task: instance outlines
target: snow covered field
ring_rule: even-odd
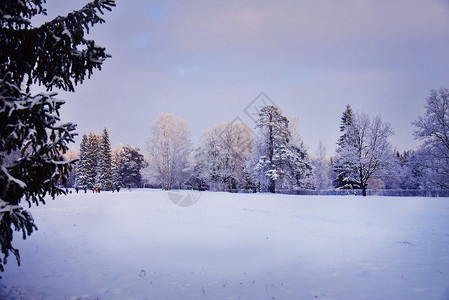
[[[449,198],[415,198],[332,196],[304,196],[257,194],[236,194],[203,192],[197,205],[184,208],[176,206],[169,200],[166,192],[153,190],[124,190],[119,193],[83,194],[62,196],[44,206],[31,208],[39,229],[23,242],[18,234],[14,243],[21,251],[22,265],[18,268],[12,255],[0,280],[0,299],[365,299],[449,299]]]

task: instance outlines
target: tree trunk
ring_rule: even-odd
[[[271,114],[270,113],[269,119],[270,123],[269,128],[269,155],[270,167],[274,166],[273,165],[274,147],[274,145],[273,126],[271,124],[273,120],[273,118]],[[273,179],[269,178],[268,181],[268,188],[271,193],[275,193],[275,183]]]
[[[364,185],[362,185],[362,195],[364,196],[368,195],[366,193],[366,186]]]
[[[269,178],[268,183],[268,188],[271,193],[275,193],[275,181],[273,179]]]

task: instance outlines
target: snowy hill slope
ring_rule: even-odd
[[[11,299],[354,299],[449,299],[449,198],[414,198],[334,196],[302,196],[259,194],[236,194],[203,192],[197,204],[183,209],[170,202],[166,192],[151,190],[123,191],[119,193],[73,194],[48,201],[47,205],[31,208],[39,230],[23,242],[17,235],[14,243],[21,251],[22,265],[17,267],[12,256],[0,281],[0,298]]]

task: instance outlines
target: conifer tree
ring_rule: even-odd
[[[314,184],[313,175],[313,167],[300,137],[296,132],[293,143],[292,136],[289,126],[289,120],[274,106],[265,106],[260,111],[259,118],[256,123],[256,128],[259,128],[259,133],[252,147],[253,152],[249,162],[253,180],[257,187],[260,183],[262,189],[274,193],[277,188],[288,189],[303,188],[313,188]]]
[[[283,163],[285,159],[286,144],[288,143],[291,136],[288,127],[288,119],[282,115],[278,108],[274,106],[266,106],[261,109],[256,125],[261,131],[261,136],[264,141],[265,151],[265,155],[261,156],[255,168],[264,170],[265,175],[268,181],[267,186],[269,192],[274,193],[275,191],[275,182],[284,174]]]
[[[258,187],[262,190],[274,193],[278,189],[290,190],[295,189],[314,189],[314,182],[313,165],[300,136],[295,118],[292,127],[288,118],[282,115],[278,108],[274,106],[265,106],[260,111],[259,118],[256,122],[256,128],[259,128],[259,132],[252,146],[252,154],[248,161],[247,169],[252,178],[254,186]]]
[[[340,131],[342,134],[337,142],[339,148],[343,147],[343,146],[347,141],[349,139],[348,132],[352,123],[353,116],[353,112],[351,106],[347,105],[345,110],[343,113],[341,118]],[[349,177],[347,175],[348,166],[343,165],[339,164],[334,165],[334,170],[336,174],[336,178],[334,182],[336,188],[350,188],[352,187],[348,181],[344,179]]]
[[[87,172],[88,168],[87,163],[87,154],[88,138],[86,134],[84,134],[80,143],[80,148],[79,159],[76,171],[76,181],[75,183],[77,187],[87,187]]]
[[[100,150],[101,140],[101,136],[91,132],[89,133],[87,146],[86,153],[86,164],[87,168],[86,177],[86,184],[88,188],[92,188],[97,187],[97,183],[98,165]]]
[[[1,0],[0,5],[0,244],[4,259],[0,259],[0,271],[3,271],[4,265],[9,254],[13,253],[20,265],[19,251],[12,246],[13,230],[21,231],[24,239],[37,228],[30,213],[20,205],[22,200],[27,201],[29,205],[43,203],[46,195],[57,196],[65,191],[56,185],[60,179],[64,185],[73,161],[66,162],[62,154],[68,150],[68,143],[73,142],[75,125],[71,123],[61,123],[60,110],[65,101],[54,99],[56,93],[42,93],[34,96],[29,93],[33,84],[45,86],[50,91],[56,88],[74,92],[74,86],[81,83],[92,75],[95,69],[100,69],[105,59],[109,57],[104,48],[99,46],[92,40],[88,40],[84,37],[91,27],[104,21],[100,16],[106,10],[110,10],[115,4],[113,0],[97,0],[88,4],[80,10],[56,18],[37,27],[31,26],[31,19],[37,15],[45,15],[44,0]]]
[[[291,153],[288,164],[286,180],[288,185],[284,188],[291,189],[315,189],[315,177],[313,163],[310,157],[306,146],[303,141],[299,131],[299,118],[293,114],[287,117],[289,121],[288,127],[291,134],[291,138],[287,145]]]
[[[98,158],[97,169],[96,186],[103,190],[112,190],[113,186],[112,177],[112,163],[111,150],[108,131],[104,128],[102,136],[100,142]]]
[[[119,174],[120,182],[120,186],[127,187],[139,187],[141,183],[141,169],[145,167],[145,163],[143,155],[139,153],[140,149],[138,148],[133,148],[128,145],[123,148],[123,152],[121,154]]]

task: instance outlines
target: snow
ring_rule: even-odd
[[[9,174],[9,171],[3,166],[0,167],[0,168],[2,172],[3,173],[5,174],[8,182],[12,182],[16,184],[18,186],[23,189],[26,188],[26,184],[22,181],[16,178]]]
[[[266,299],[447,299],[449,295],[449,198],[360,197],[352,196],[304,196],[261,194],[238,194],[202,192],[199,201],[191,207],[179,207],[170,202],[167,192],[156,190],[123,190],[119,193],[103,192],[99,194],[81,192],[59,197],[43,206],[30,208],[39,229],[23,242],[17,234],[13,243],[21,250],[22,264],[19,268],[11,256],[0,281],[0,299]]]
[[[61,34],[62,35],[66,35],[71,41],[72,39],[72,35],[68,29],[64,27],[64,29]]]

